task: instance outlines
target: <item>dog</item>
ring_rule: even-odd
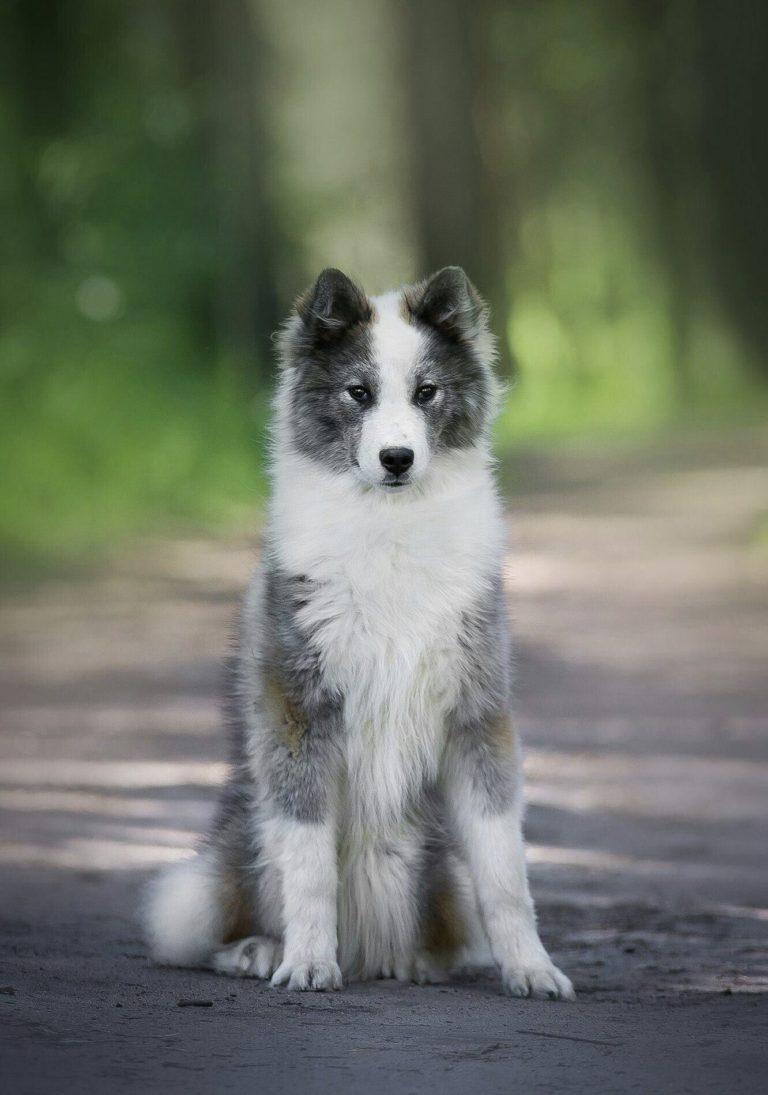
[[[279,336],[280,373],[272,434],[272,489],[262,559],[244,600],[231,676],[231,770],[210,832],[193,858],[173,865],[151,883],[144,914],[151,953],[160,964],[205,966],[226,974],[262,978],[294,990],[335,990],[346,980],[391,977],[423,983],[443,979],[456,967],[497,965],[506,994],[570,1000],[575,990],[540,943],[527,877],[522,831],[521,755],[511,712],[510,645],[502,584],[505,521],[494,481],[489,431],[499,400],[487,307],[461,268],[447,267],[421,283],[370,299],[341,271],[328,268],[299,300]]]

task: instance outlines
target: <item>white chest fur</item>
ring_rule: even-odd
[[[458,639],[462,613],[483,594],[498,565],[504,530],[486,453],[474,451],[439,458],[429,483],[408,495],[389,496],[367,491],[290,453],[277,462],[271,521],[272,545],[280,562],[289,572],[304,574],[315,583],[315,592],[298,619],[320,655],[328,682],[344,695],[346,732],[347,802],[351,820],[366,829],[386,830],[397,824],[412,793],[438,770],[445,714],[455,700],[462,651]]]

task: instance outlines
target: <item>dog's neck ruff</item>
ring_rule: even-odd
[[[366,488],[349,476],[336,476],[302,456],[285,449],[276,460],[268,539],[273,563],[290,574],[306,576],[314,589],[296,618],[320,656],[326,682],[344,698],[349,781],[347,807],[353,832],[372,827],[384,833],[402,817],[412,796],[437,776],[446,713],[453,707],[464,655],[459,638],[464,614],[474,611],[497,579],[503,554],[504,526],[487,450],[474,449],[437,456],[423,480],[413,490],[394,496]]]
[[[338,475],[286,445],[276,446],[272,472],[273,486],[269,512],[268,540],[278,563],[290,573],[316,574],[344,567],[344,560],[354,559],[357,565],[367,555],[396,550],[402,554],[402,565],[431,557],[437,570],[456,564],[450,560],[457,555],[471,570],[485,575],[497,569],[504,543],[503,520],[492,472],[493,459],[485,442],[469,449],[437,455],[423,480],[403,491],[391,492],[369,487],[349,474]]]

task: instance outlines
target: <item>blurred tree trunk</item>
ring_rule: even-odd
[[[51,141],[64,135],[73,111],[74,88],[73,83],[74,70],[72,58],[73,14],[71,0],[13,0],[5,14],[9,21],[5,31],[11,39],[10,62],[14,70],[21,142],[20,153],[16,159],[20,176],[18,198],[27,217],[32,253],[41,258],[55,258],[58,249],[59,218],[41,194],[37,175],[41,150]]]
[[[418,255],[422,275],[449,264],[461,264],[491,306],[493,327],[498,335],[501,372],[509,374],[512,368],[506,327],[509,310],[499,196],[491,128],[484,124],[491,114],[490,101],[493,94],[490,60],[487,45],[491,17],[498,0],[404,0],[398,5],[401,24],[403,80],[407,95],[406,110]]]
[[[768,96],[768,65],[765,58],[768,39],[768,4],[763,0],[741,0],[737,5],[722,5],[712,0],[699,0],[697,7],[703,45],[704,157],[712,201],[715,239],[714,269],[723,300],[741,333],[752,346],[752,365],[764,378],[768,378],[768,311],[765,300],[766,256],[768,249],[768,136],[765,107]]]
[[[641,126],[651,178],[653,217],[656,228],[656,242],[669,283],[670,319],[672,339],[672,363],[678,402],[684,404],[690,400],[694,388],[692,341],[696,303],[703,291],[706,211],[704,205],[701,147],[700,86],[700,39],[697,22],[697,0],[634,0],[637,29]]]
[[[72,82],[70,38],[71,8],[70,0],[16,0],[9,7],[18,28],[18,57],[21,99],[27,130],[49,136],[60,133],[69,117],[73,90]]]
[[[185,40],[191,70],[197,73],[204,127],[203,147],[208,169],[217,234],[216,279],[213,304],[214,324],[220,349],[248,363],[251,384],[269,381],[273,352],[270,336],[283,317],[284,305],[278,298],[280,249],[278,219],[273,187],[272,141],[268,112],[267,85],[268,47],[259,18],[259,3],[246,0],[205,0],[190,7],[182,0],[177,0],[176,19]]]

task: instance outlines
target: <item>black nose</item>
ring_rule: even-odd
[[[403,447],[393,447],[380,450],[379,458],[381,463],[386,470],[396,476],[400,476],[404,473],[412,466],[414,458],[414,453],[412,449]]]

